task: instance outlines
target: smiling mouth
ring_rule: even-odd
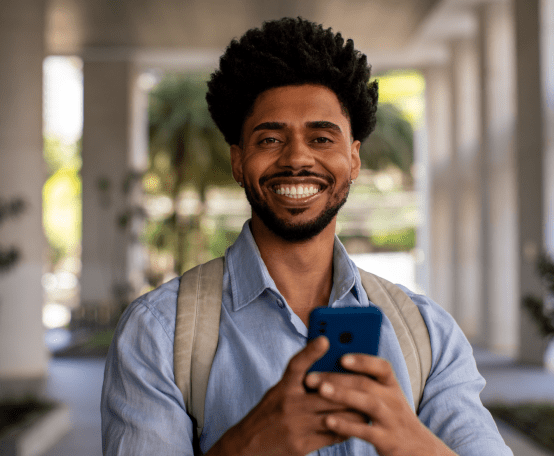
[[[282,184],[280,185],[276,185],[271,188],[273,192],[279,195],[285,196],[289,198],[297,199],[306,198],[315,195],[321,191],[321,186],[312,184],[296,185],[292,185]]]

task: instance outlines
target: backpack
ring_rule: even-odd
[[[197,429],[196,438],[201,437],[204,421],[204,404],[210,370],[217,347],[222,297],[224,258],[220,257],[198,266],[184,273],[181,279],[178,295],[174,348],[174,368],[175,382],[182,392],[187,411]],[[371,302],[378,306],[391,322],[402,350],[409,374],[416,412],[419,407],[426,381],[430,371],[432,358],[428,329],[416,305],[399,287],[377,276],[359,269],[363,286]]]

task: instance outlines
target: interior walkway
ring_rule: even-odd
[[[104,363],[104,359],[68,359],[52,358],[49,363],[47,395],[68,405],[71,413],[72,430],[43,456],[102,456],[99,412]],[[481,395],[484,404],[496,401],[509,402],[536,400],[548,400],[554,402],[554,374],[544,370],[533,367],[518,366],[512,363],[510,359],[494,355],[488,352],[475,348],[475,355],[479,369],[487,381],[487,385]],[[552,456],[552,454],[539,449],[525,437],[499,422],[499,429],[508,444],[514,452],[514,456]]]

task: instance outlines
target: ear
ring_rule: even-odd
[[[361,161],[359,153],[361,144],[361,142],[357,140],[352,142],[351,149],[351,174],[350,179],[354,180],[358,177],[361,166]]]
[[[242,149],[237,145],[232,145],[230,148],[230,156],[231,160],[232,172],[234,178],[237,182],[245,184],[244,183],[242,169]]]

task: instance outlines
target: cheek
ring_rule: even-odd
[[[322,160],[322,164],[338,181],[342,178],[349,178],[350,174],[351,164],[350,158],[342,154],[334,154],[326,157]]]
[[[257,185],[259,179],[264,175],[266,168],[267,170],[265,163],[261,160],[251,159],[247,159],[243,164],[243,173],[245,181],[251,184]]]

